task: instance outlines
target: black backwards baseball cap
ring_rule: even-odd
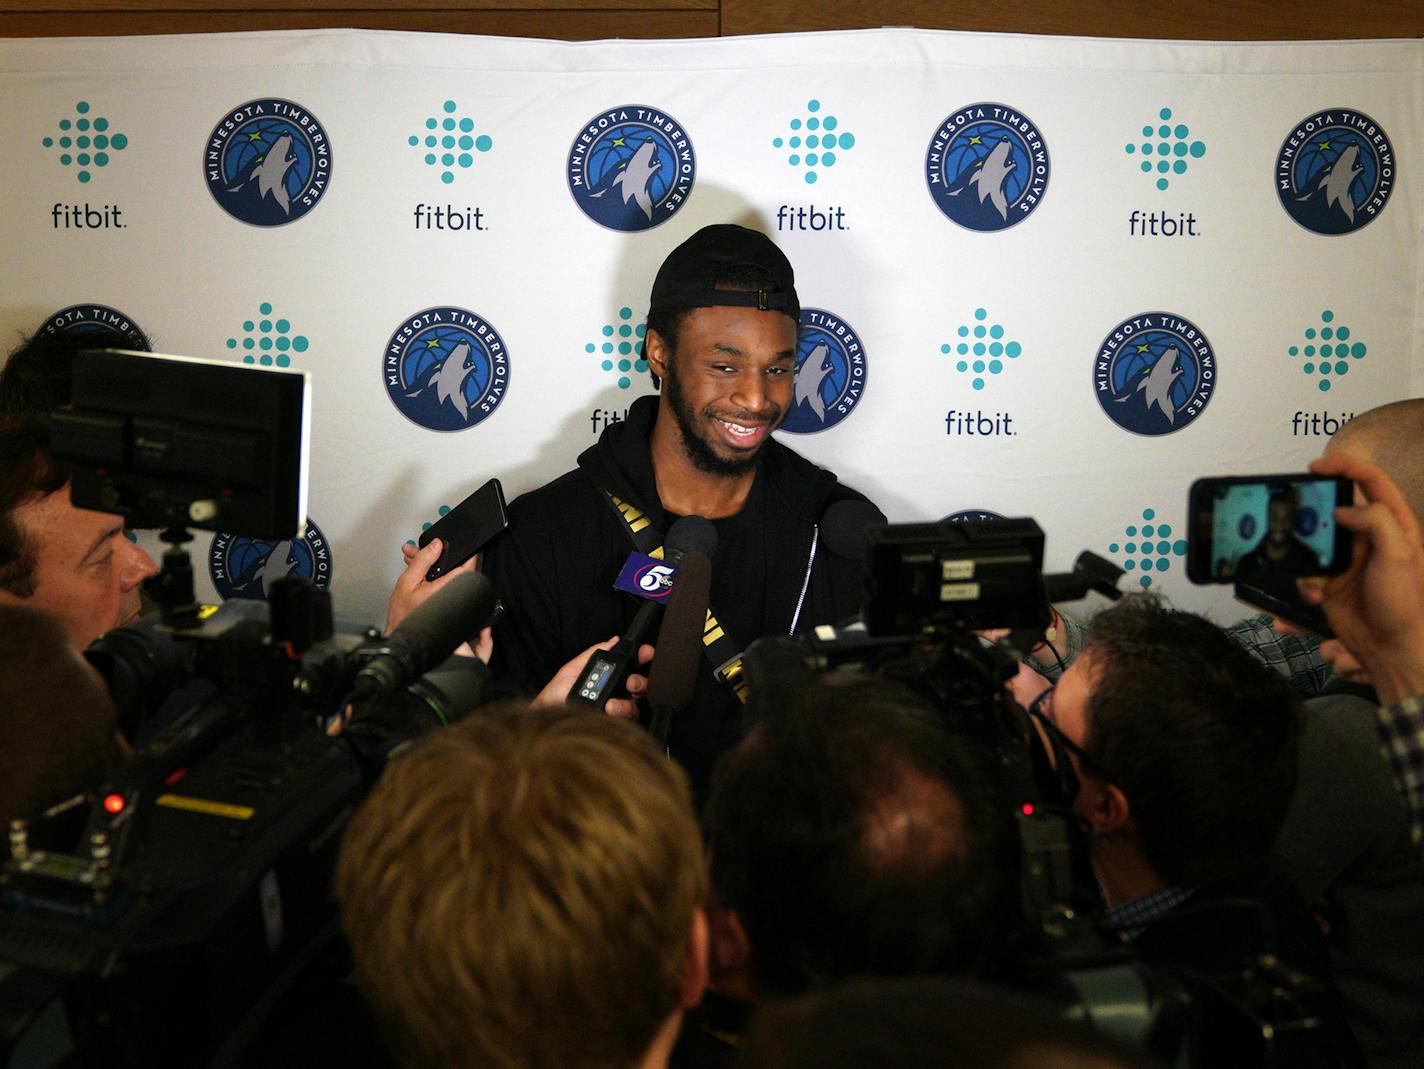
[[[765,234],[734,224],[715,224],[700,229],[670,253],[659,269],[652,288],[650,307],[653,312],[725,306],[748,307],[781,312],[799,321],[800,305],[795,286],[793,268],[785,255]],[[716,288],[715,282],[733,269],[742,267],[758,268],[765,272],[772,287],[746,291]]]

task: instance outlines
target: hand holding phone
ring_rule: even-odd
[[[432,582],[470,559],[508,525],[504,495],[499,479],[490,479],[419,536],[418,547],[423,548],[437,537],[443,542],[443,551],[425,575],[426,581]]]

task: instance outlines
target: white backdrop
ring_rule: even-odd
[[[330,579],[341,616],[379,620],[404,540],[493,474],[512,496],[567,470],[605,422],[651,386],[635,361],[651,277],[667,250],[703,224],[731,220],[766,229],[792,257],[806,314],[800,402],[782,439],[866,492],[895,520],[924,520],[967,509],[1036,517],[1048,533],[1049,567],[1065,567],[1082,547],[1105,553],[1183,604],[1235,615],[1219,592],[1190,587],[1180,554],[1187,484],[1198,475],[1293,470],[1318,453],[1333,420],[1420,391],[1424,343],[1420,273],[1424,43],[1193,44],[887,30],[698,41],[574,43],[350,31],[0,42],[0,246],[5,250],[0,333],[8,341],[64,317],[71,328],[110,308],[143,330],[158,350],[302,367],[315,378],[311,511],[321,542],[280,549],[289,565]],[[223,592],[252,593],[266,546],[218,538],[215,567],[234,574]],[[426,331],[418,312],[449,309]]]

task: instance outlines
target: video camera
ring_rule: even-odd
[[[447,657],[489,615],[495,596],[482,575],[460,575],[386,637],[373,630],[337,632],[328,593],[292,576],[273,583],[268,602],[230,601],[214,611],[194,599],[188,526],[287,540],[297,535],[305,509],[310,384],[305,374],[154,354],[102,351],[76,358],[72,407],[52,416],[52,450],[71,465],[74,504],[122,514],[130,527],[160,527],[167,546],[160,574],[149,581],[161,613],[103,637],[89,653],[110,683],[125,733],[142,745],[93,792],[9,828],[9,859],[0,872],[0,962],[20,967],[0,981],[0,1052],[64,996],[73,1050],[69,1064],[180,1065],[232,1063],[259,1034],[271,1009],[322,958],[341,952],[328,883],[341,828],[390,753],[417,735],[464,715],[478,704],[487,675],[477,660]],[[337,737],[325,725],[350,714],[350,724]]]
[[[866,596],[861,622],[845,627],[820,626],[804,638],[768,637],[752,644],[744,656],[749,719],[775,716],[785,688],[816,674],[839,669],[892,678],[918,692],[942,713],[947,727],[975,742],[998,774],[1002,803],[1015,815],[1020,841],[1021,924],[1009,952],[992,977],[1025,988],[1058,1005],[1065,1017],[1085,1021],[1124,1045],[1149,1052],[1165,1064],[1200,1067],[1228,1064],[1267,1066],[1329,1065],[1321,1024],[1307,1004],[1321,986],[1264,955],[1230,976],[1187,976],[1145,966],[1102,922],[1102,903],[1088,862],[1086,829],[1071,807],[1077,787],[1069,756],[1054,732],[1040,731],[1004,689],[1024,652],[1044,642],[1053,603],[1077,600],[1094,591],[1115,600],[1123,570],[1091,552],[1080,553],[1070,573],[1043,574],[1044,532],[1033,519],[1018,518],[871,527],[867,534]],[[975,633],[1007,632],[992,644]]]

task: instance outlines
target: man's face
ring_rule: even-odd
[[[1089,726],[1088,704],[1093,683],[1094,672],[1092,652],[1078,656],[1062,675],[1051,693],[1040,707],[1040,711],[1054,724],[1066,739],[1080,749],[1085,748]],[[1081,787],[1095,780],[1090,770],[1085,770],[1081,759],[1070,751],[1066,756],[1070,760]],[[1081,788],[1074,802],[1074,809],[1085,802]]]
[[[1295,508],[1289,500],[1275,500],[1268,503],[1268,525],[1269,535],[1272,541],[1279,544],[1287,541],[1293,532],[1295,524]]]
[[[0,597],[48,611],[60,618],[74,647],[81,650],[102,634],[135,618],[139,611],[139,585],[158,570],[150,556],[125,536],[122,518],[110,514],[77,508],[70,502],[68,484],[51,494],[18,507],[13,514],[35,556],[35,593],[24,600],[0,590]]]
[[[771,431],[780,423],[791,405],[795,375],[796,323],[784,314],[743,307],[714,307],[693,310],[683,317],[674,354],[667,355],[665,369],[658,372],[665,380],[667,402],[677,422],[686,452],[696,466],[714,474],[732,476],[749,471]]]

